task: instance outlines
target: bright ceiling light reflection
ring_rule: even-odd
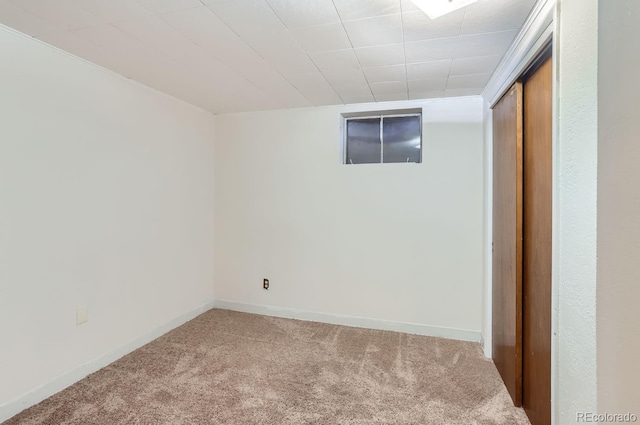
[[[414,4],[418,7],[432,19],[435,19],[476,2],[480,0],[412,0]]]

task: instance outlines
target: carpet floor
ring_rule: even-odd
[[[479,344],[406,334],[276,318],[214,309],[170,332],[7,421],[4,425],[33,424],[230,424],[315,424],[524,425],[529,423],[522,409],[514,408],[492,362],[484,358]]]

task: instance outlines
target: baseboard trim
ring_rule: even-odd
[[[480,331],[476,331],[403,322],[392,321],[346,315],[312,312],[294,309],[262,305],[255,305],[217,299],[213,303],[215,308],[278,317],[333,324],[363,328],[394,331],[412,334],[475,342],[480,342],[482,336]]]
[[[486,358],[491,359],[492,357],[492,349],[491,344],[489,340],[485,339],[484,333],[481,333],[481,338],[480,343],[483,349],[483,353]]]
[[[175,318],[116,349],[88,362],[81,365],[51,381],[7,403],[0,405],[0,423],[5,421],[32,406],[59,392],[82,379],[88,375],[95,372],[148,343],[214,307],[214,302],[210,301],[199,307]]]

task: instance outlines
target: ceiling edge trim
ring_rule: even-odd
[[[553,36],[554,26],[553,27],[556,0],[538,0],[528,17],[519,33],[515,37],[514,41],[501,60],[482,93],[482,96],[492,107],[500,98],[529,66],[544,49]]]

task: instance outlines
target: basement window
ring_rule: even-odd
[[[411,163],[421,163],[422,153],[422,118],[421,109],[412,110],[374,112],[351,114],[343,114],[343,130],[344,150],[343,163],[348,164]]]

